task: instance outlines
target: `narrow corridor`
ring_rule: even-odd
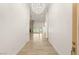
[[[77,5],[75,5],[72,3],[62,3],[64,4],[60,3],[19,3],[21,4],[15,3],[10,3],[12,4],[6,3],[1,3],[0,6],[0,55],[17,55],[15,54],[22,55],[57,55],[55,54],[62,55],[68,55],[75,54],[75,51],[77,54],[77,47],[78,49],[77,44],[78,46],[77,41],[77,31],[76,31],[78,26],[77,25]]]
[[[22,49],[18,54],[21,55],[57,55],[56,51],[54,49],[48,41],[48,40],[43,38],[42,40],[42,34],[38,35],[40,34],[34,34],[33,39],[34,40],[30,40]]]

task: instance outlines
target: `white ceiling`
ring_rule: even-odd
[[[48,4],[46,3],[31,3],[30,6],[31,18],[31,20],[42,22],[46,21],[45,20],[45,15],[48,9]]]
[[[45,8],[46,8],[46,4],[36,3],[37,4],[33,3],[32,2],[31,7],[32,12],[33,12],[37,14],[42,14],[40,13],[44,12]]]

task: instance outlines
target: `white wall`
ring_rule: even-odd
[[[46,20],[43,26],[43,38],[47,38],[46,39],[48,38],[47,27],[47,23]]]
[[[46,17],[48,24],[48,29],[49,41],[54,47],[58,53],[59,54],[71,54],[71,49],[72,45],[71,47],[72,43],[72,4],[71,4],[65,3],[67,4],[51,4],[51,5],[47,14]]]
[[[0,4],[0,54],[17,54],[22,47],[23,47],[25,43],[29,41],[29,15],[30,17],[29,13],[29,9],[27,5],[25,4],[20,4],[22,3],[18,4],[8,4],[4,3],[6,4]]]

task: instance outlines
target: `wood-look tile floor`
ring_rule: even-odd
[[[57,52],[55,50],[48,41],[47,39],[42,39],[42,37],[38,37],[38,35],[35,35],[35,36],[32,41],[31,39],[22,49],[18,54],[19,55],[57,55]]]

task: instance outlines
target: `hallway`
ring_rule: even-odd
[[[72,28],[72,13],[73,15],[72,10],[73,12],[72,8],[72,4],[71,3],[67,4],[69,3],[60,4],[62,3],[25,3],[21,4],[21,3],[19,4],[15,3],[7,4],[3,3],[5,4],[0,4],[0,54],[3,55],[18,55],[16,54],[21,55],[58,55],[56,54],[61,55],[71,55],[72,47],[72,37],[73,39],[72,34],[73,34],[72,31],[73,31]],[[32,37],[31,35],[32,33]]]
[[[42,34],[40,34],[40,37],[39,34],[34,34],[34,36],[33,36],[33,40],[31,40],[26,44],[25,45],[22,49],[18,54],[20,55],[57,55],[56,51],[55,50],[52,46],[48,41],[47,39],[45,39],[42,37]],[[43,39],[42,39],[43,38]]]

